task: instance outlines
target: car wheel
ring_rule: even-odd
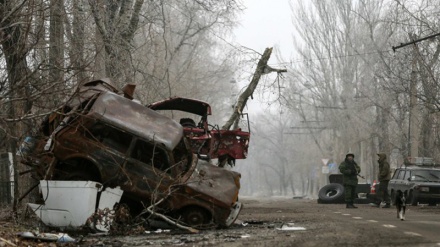
[[[198,207],[189,207],[185,209],[184,209],[181,214],[181,219],[188,225],[194,227],[203,225],[208,224],[211,220],[210,213],[206,210],[202,208]]]
[[[373,203],[374,201],[368,198],[355,198],[354,201],[355,204],[366,204]]]
[[[410,192],[409,201],[412,206],[417,206],[418,204],[418,198],[415,196],[414,195],[412,191]]]
[[[326,185],[321,188],[318,193],[319,200],[323,203],[339,203],[344,202],[344,189],[343,185],[336,183],[332,183],[327,185]]]

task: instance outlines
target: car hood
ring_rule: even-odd
[[[238,199],[238,194],[240,187],[240,181],[241,174],[237,172],[228,170],[209,164],[208,162],[199,160],[196,168],[189,179],[186,184],[187,187],[191,188],[192,192],[202,197],[209,198],[208,201],[216,201],[224,207],[231,207]]]
[[[110,92],[103,92],[96,100],[93,106],[90,110],[89,114],[96,118],[125,130],[128,130],[133,133],[148,140],[154,140],[154,142],[164,144],[167,149],[173,150],[183,137],[183,128],[179,123],[144,106],[114,93]]]
[[[201,116],[211,115],[211,108],[209,104],[205,102],[198,100],[188,98],[178,97],[173,97],[168,99],[149,104],[147,107],[154,110],[177,110],[187,112]]]
[[[413,181],[414,186],[425,186],[436,187],[440,187],[440,181]]]

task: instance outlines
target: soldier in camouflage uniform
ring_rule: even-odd
[[[356,199],[356,187],[358,183],[358,179],[357,176],[360,172],[361,171],[359,166],[354,160],[354,154],[350,153],[349,152],[346,156],[345,160],[339,165],[339,170],[343,175],[343,183],[345,190],[345,196],[346,208],[358,208],[353,204],[355,197]]]

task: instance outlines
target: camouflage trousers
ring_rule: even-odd
[[[356,185],[350,185],[344,184],[345,196],[345,201],[347,204],[351,204],[353,203],[355,198],[356,198]]]

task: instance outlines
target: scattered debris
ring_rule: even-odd
[[[11,246],[18,246],[13,243],[1,237],[0,236],[0,240],[5,243]]]
[[[60,233],[56,234],[52,233],[39,233],[27,232],[23,232],[18,234],[16,234],[20,237],[26,239],[32,239],[41,241],[52,242],[66,243],[69,242],[76,242],[76,240],[65,233]]]
[[[275,229],[277,230],[288,231],[299,231],[306,230],[306,228],[302,227],[298,227],[294,226],[294,223],[285,223],[281,225],[281,227]]]

